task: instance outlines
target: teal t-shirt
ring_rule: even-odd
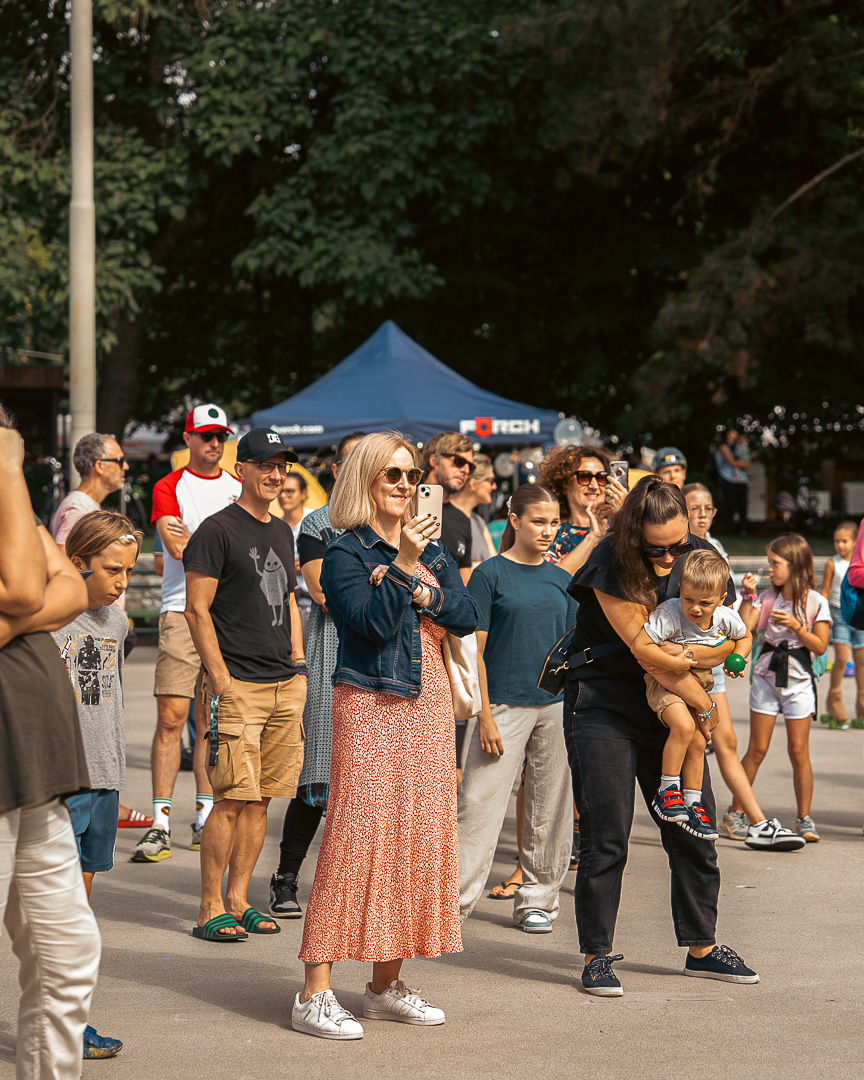
[[[578,605],[566,591],[572,576],[557,566],[544,561],[538,565],[523,565],[499,555],[480,564],[470,576],[468,587],[480,610],[477,630],[488,634],[484,655],[491,704],[518,706],[545,706],[556,700],[535,685],[545,660],[554,643],[575,623]]]

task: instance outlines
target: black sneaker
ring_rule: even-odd
[[[623,992],[620,982],[612,970],[611,964],[624,958],[622,953],[613,955],[597,955],[589,964],[584,967],[581,978],[582,984],[588,993],[598,996],[622,996]]]
[[[700,804],[696,803],[688,806],[688,820],[676,822],[690,834],[700,839],[715,840],[719,838],[717,830],[712,826],[708,814]]]
[[[689,821],[689,816],[682,792],[679,788],[668,788],[664,790],[658,789],[652,801],[652,807],[659,818],[663,821],[682,824]]]
[[[298,877],[296,873],[290,872],[283,874],[273,874],[270,881],[270,897],[269,910],[271,915],[276,918],[301,918],[302,910],[297,900],[297,893]]]
[[[738,954],[725,945],[716,945],[703,959],[695,958],[688,951],[685,962],[684,975],[689,976],[707,978],[730,982],[752,984],[760,982],[758,973],[746,966]]]
[[[573,839],[569,867],[571,871],[578,868],[580,849],[580,841],[579,824],[577,820],[574,824]]]

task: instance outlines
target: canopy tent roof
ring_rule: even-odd
[[[517,402],[483,390],[442,363],[388,320],[364,343],[322,377],[292,397],[271,408],[254,413],[251,419],[253,426],[271,427],[282,435],[286,443],[300,449],[336,444],[342,437],[356,430],[375,431],[398,428],[422,443],[443,430],[461,431],[481,442],[502,445],[549,443],[560,414]]]

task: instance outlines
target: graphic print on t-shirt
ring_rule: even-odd
[[[283,625],[285,608],[289,586],[288,576],[283,564],[271,547],[268,552],[264,565],[263,571],[258,567],[259,554],[256,546],[249,549],[250,558],[254,560],[257,573],[261,579],[260,588],[273,612],[273,618],[271,626]]]
[[[74,688],[78,705],[113,705],[114,673],[117,661],[117,639],[108,637],[104,638],[88,634],[66,634],[61,653]]]

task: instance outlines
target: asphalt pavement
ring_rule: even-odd
[[[448,1014],[445,1026],[427,1029],[367,1020],[364,1040],[342,1044],[295,1033],[290,1028],[290,1005],[303,980],[297,957],[303,921],[283,921],[281,934],[223,946],[191,938],[198,898],[199,856],[187,849],[194,810],[193,774],[181,772],[172,806],[174,857],[156,865],[129,863],[139,831],[119,830],[114,871],[96,876],[92,897],[103,939],[103,959],[90,1022],[102,1033],[125,1041],[117,1059],[83,1063],[87,1080],[269,1080],[286,1075],[327,1080],[379,1078],[558,1077],[685,1080],[794,1080],[813,1077],[858,1078],[864,1075],[864,853],[862,781],[864,730],[834,731],[814,724],[810,743],[817,784],[813,815],[823,840],[791,854],[761,854],[729,840],[717,841],[723,881],[717,939],[738,951],[762,976],[756,987],[681,977],[685,952],[675,945],[669,907],[669,874],[657,831],[641,802],[636,810],[615,945],[625,958],[615,966],[626,992],[620,999],[598,999],[583,993],[573,907],[573,873],[567,877],[561,915],[550,935],[528,936],[512,925],[510,904],[483,899],[463,929],[464,953],[405,963],[405,980]],[[124,803],[150,812],[149,748],[155,716],[152,683],[155,648],[136,649],[125,671],[129,780]],[[755,789],[765,810],[794,825],[795,806],[781,720]],[[18,965],[5,935],[0,942],[0,1080],[13,1077]],[[250,900],[266,911],[268,879],[276,864],[284,802],[273,800],[266,843],[253,882]],[[360,1016],[369,966],[344,962],[335,966],[333,986],[343,1004]],[[490,886],[511,872],[515,850],[514,799],[490,878]],[[747,741],[747,684],[740,679],[729,692],[742,753]],[[301,904],[313,883],[315,846],[301,874]],[[720,807],[727,794],[715,764],[711,769]],[[853,680],[845,679],[844,692],[852,715]]]

